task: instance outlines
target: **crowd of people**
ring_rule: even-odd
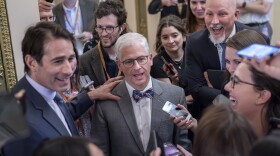
[[[161,12],[161,18],[158,24],[156,35],[155,57],[152,53],[146,37],[139,33],[127,31],[127,13],[121,0],[109,0],[98,2],[91,0],[64,0],[57,5],[43,0],[38,0],[40,18],[40,22],[28,28],[22,41],[22,50],[25,74],[14,87],[12,92],[24,107],[28,133],[8,140],[1,149],[2,156],[45,156],[49,155],[60,156],[76,155],[85,156],[153,156],[168,155],[172,152],[186,156],[252,156],[279,155],[280,119],[280,54],[270,55],[260,60],[256,57],[246,58],[239,56],[237,52],[253,44],[270,45],[272,31],[268,16],[273,0],[152,0],[147,9],[150,14]],[[219,71],[216,76],[224,76],[218,88],[214,85],[208,70]],[[172,104],[168,113],[162,109]],[[276,45],[280,50],[280,40]],[[191,118],[186,118],[186,114],[191,114]],[[256,53],[263,53],[256,49]],[[23,91],[24,95],[18,96]]]

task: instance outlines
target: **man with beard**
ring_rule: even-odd
[[[117,40],[120,36],[125,30],[127,25],[126,23],[127,13],[123,5],[120,1],[108,0],[107,1],[101,2],[98,7],[94,17],[95,25],[95,31],[97,32],[100,39],[97,46],[83,54],[80,58],[80,72],[81,76],[87,76],[93,81],[95,87],[99,86],[105,83],[105,81],[109,79],[120,75],[120,73],[117,64],[115,63],[116,53],[114,49],[114,45]]]
[[[233,36],[237,32],[244,29],[252,29],[240,23],[236,22],[239,12],[236,8],[236,0],[211,0],[206,1],[205,8],[205,16],[204,20],[207,28],[200,31],[192,34],[188,39],[186,47],[187,54],[186,56],[188,68],[187,71],[187,78],[189,85],[189,90],[194,99],[195,102],[193,106],[192,115],[195,117],[199,118],[203,109],[212,103],[213,99],[220,93],[219,89],[212,88],[207,86],[206,80],[203,73],[209,69],[220,70],[225,70],[225,43],[229,37]],[[266,37],[266,39],[269,44],[269,41]]]

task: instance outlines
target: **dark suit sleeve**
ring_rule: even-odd
[[[110,153],[110,144],[108,128],[106,120],[104,116],[101,108],[100,105],[102,105],[102,102],[95,104],[95,107],[93,115],[92,128],[91,134],[93,142],[94,143],[102,150],[105,156],[109,155]],[[120,148],[119,150],[121,150]]]
[[[207,86],[207,83],[204,77],[204,72],[202,59],[197,57],[200,57],[201,57],[201,55],[200,55],[194,54],[200,52],[198,51],[194,51],[195,48],[192,48],[191,38],[189,38],[187,42],[186,50],[187,52],[187,73],[188,87],[191,94],[197,102],[198,102],[205,107],[209,105],[218,94],[220,94],[220,90],[215,89]],[[207,51],[205,51],[205,55],[202,55],[205,57],[212,57],[214,56],[209,56],[207,55]],[[197,56],[196,58],[195,55]]]
[[[178,144],[185,148],[186,150],[191,151],[191,142],[188,138],[188,130],[179,128],[180,127],[176,127],[178,126],[174,124],[174,142],[175,140],[174,144]],[[181,90],[180,93],[181,96],[180,100],[180,104],[184,105],[187,109],[187,105],[184,92],[183,89],[179,89]]]
[[[162,8],[161,1],[162,0],[152,0],[149,5],[148,8],[148,12],[151,14],[155,14],[159,12],[159,10],[160,12]]]
[[[68,103],[66,106],[68,106],[68,108],[74,120],[78,119],[81,115],[85,113],[89,108],[90,107],[92,106],[94,102],[90,99],[86,91],[83,92],[79,94],[69,102]]]

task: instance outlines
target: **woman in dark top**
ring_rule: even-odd
[[[181,87],[185,90],[186,98],[188,103],[192,103],[192,98],[187,91],[187,82],[185,74],[186,72],[186,62],[184,58],[184,50],[183,45],[186,38],[186,33],[183,22],[180,18],[174,15],[169,15],[169,16],[162,18],[158,26],[156,37],[156,50],[159,54],[153,58],[153,65],[151,69],[151,76],[157,79],[168,83],[177,85]],[[176,75],[169,75],[164,71],[163,66],[164,63],[161,57],[162,57],[168,62],[171,67],[177,69],[174,70]],[[173,79],[168,78],[172,77]],[[174,77],[179,76],[176,78]]]

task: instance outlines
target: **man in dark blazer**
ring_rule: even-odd
[[[63,0],[62,2],[58,4],[53,8],[53,12],[56,18],[55,22],[59,24],[65,28],[71,33],[75,36],[76,40],[79,41],[83,44],[89,41],[93,37],[91,27],[94,13],[98,6],[98,5],[95,0]],[[81,55],[83,51],[83,47],[81,47],[81,50],[78,46],[79,50],[78,48],[79,55]],[[72,13],[66,13],[71,11],[75,12],[74,13],[74,16],[68,16]]]
[[[30,131],[28,135],[11,141],[5,145],[3,150],[4,156],[31,156],[34,150],[43,140],[63,136],[78,136],[78,134],[74,121],[90,107],[96,99],[103,99],[107,98],[117,99],[119,98],[109,93],[110,91],[118,82],[114,82],[96,89],[86,92],[87,91],[81,93],[66,105],[59,96],[57,92],[62,92],[68,89],[70,83],[70,79],[73,75],[77,64],[77,52],[74,46],[74,39],[72,35],[60,26],[52,22],[42,22],[28,29],[22,42],[22,49],[26,75],[17,83],[13,89],[14,94],[23,89],[26,91],[25,92],[24,104],[26,108],[26,118]]]
[[[148,155],[155,148],[153,145],[153,139],[151,133],[154,129],[156,131],[160,139],[164,142],[170,142],[174,144],[179,144],[190,151],[190,143],[187,137],[187,130],[179,129],[170,119],[170,115],[162,110],[162,108],[167,100],[175,104],[179,103],[186,106],[185,95],[183,89],[174,85],[170,85],[152,78],[151,79],[150,72],[152,61],[152,54],[150,54],[149,47],[146,39],[143,35],[136,33],[128,33],[121,36],[118,40],[115,46],[117,53],[118,51],[117,62],[119,69],[125,74],[125,79],[117,86],[113,89],[112,93],[120,97],[120,101],[101,101],[95,106],[97,106],[93,115],[93,125],[92,134],[93,142],[101,148],[105,155],[116,156],[141,156]],[[140,97],[142,93],[144,96]]]
[[[192,115],[199,119],[204,108],[211,104],[214,98],[220,93],[220,89],[216,89],[211,87],[208,87],[204,74],[208,69],[220,70],[224,70],[223,65],[225,65],[224,57],[225,58],[224,52],[219,56],[217,48],[217,44],[226,42],[228,38],[232,36],[237,32],[244,29],[253,29],[240,23],[236,22],[239,12],[236,8],[236,0],[211,0],[206,1],[205,8],[205,23],[207,28],[198,32],[194,33],[188,38],[186,46],[187,58],[187,77],[189,85],[189,90],[195,101],[195,103],[193,106]]]
[[[95,29],[98,35],[100,40],[98,45],[88,51],[81,56],[79,60],[79,70],[81,76],[87,76],[94,82],[94,86],[97,87],[102,84],[109,79],[120,75],[120,73],[116,63],[115,64],[116,51],[114,50],[114,46],[118,38],[125,32],[126,26],[127,13],[123,5],[120,1],[113,1],[111,0],[109,1],[100,2],[100,3],[95,13],[94,19],[95,23]]]

